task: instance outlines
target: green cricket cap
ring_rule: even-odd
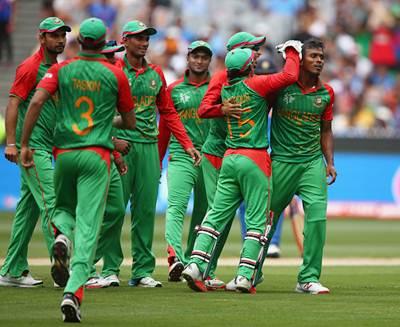
[[[136,20],[126,23],[123,27],[122,32],[122,36],[125,37],[130,35],[134,35],[138,34],[143,33],[147,35],[153,35],[157,33],[157,31],[155,28],[149,27],[147,25],[140,21]]]
[[[266,39],[266,37],[257,37],[247,32],[239,32],[231,36],[226,45],[228,51],[230,51],[236,48],[251,48],[255,46],[261,46],[265,43]]]
[[[241,48],[232,50],[226,55],[225,60],[225,65],[228,71],[233,70],[237,70],[241,72],[245,71],[252,63],[254,58],[254,55],[252,50],[247,48]]]
[[[86,43],[99,44],[105,42],[106,34],[106,27],[103,21],[97,18],[93,17],[86,19],[80,24],[79,31],[79,36],[78,38],[81,43]]]
[[[210,45],[206,42],[201,40],[198,40],[193,42],[189,45],[188,50],[189,53],[202,49],[206,51],[211,57],[213,53]]]
[[[71,28],[64,23],[64,21],[57,17],[48,17],[42,21],[41,22],[39,26],[39,32],[42,33],[51,33],[56,31],[57,30],[62,28],[68,32],[71,32]]]
[[[111,40],[107,42],[101,51],[102,54],[107,54],[124,51],[125,49],[124,45],[116,43],[118,42],[114,40]]]

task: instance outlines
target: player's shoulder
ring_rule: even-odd
[[[321,82],[323,86],[329,93],[329,94],[334,95],[334,91],[331,85],[325,82],[321,81]]]
[[[161,66],[157,65],[158,64],[148,63],[148,68],[156,72],[160,77],[164,78],[164,74],[162,70]]]
[[[177,80],[173,82],[168,86],[168,90],[171,91],[176,87],[184,82],[184,76],[183,76]]]
[[[225,69],[218,71],[212,75],[210,82],[215,82],[219,81],[221,82],[225,82],[228,78],[227,70]]]
[[[37,73],[42,60],[42,58],[39,52],[39,51],[33,54],[22,61],[17,67],[16,72],[17,70],[17,75],[19,74],[36,76]]]

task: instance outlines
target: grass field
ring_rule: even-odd
[[[118,288],[87,291],[82,309],[83,324],[87,326],[270,326],[399,326],[400,316],[400,266],[376,267],[324,267],[322,280],[331,290],[331,295],[312,296],[293,293],[298,267],[265,267],[266,281],[257,288],[257,295],[248,295],[223,292],[194,293],[186,287],[184,283],[167,283],[167,266],[157,267],[155,275],[165,286],[160,289],[141,289],[128,287],[129,267],[124,266],[121,272],[122,285]],[[329,220],[328,225],[328,232],[325,257],[347,258],[357,257],[368,258],[400,258],[400,221],[344,220]],[[33,266],[32,270],[35,276],[44,279],[45,287],[37,289],[20,289],[0,288],[0,326],[53,326],[62,325],[59,307],[62,291],[52,287],[48,266]],[[0,214],[0,259],[5,256],[11,225],[11,214]],[[239,225],[235,223],[227,246],[222,256],[237,257],[240,248]],[[290,224],[285,223],[282,244],[284,258],[297,256],[297,251],[290,230]],[[165,257],[163,218],[158,216],[154,247],[157,257]],[[30,257],[39,258],[46,256],[45,246],[38,228],[31,242]],[[228,281],[234,276],[235,267],[220,267],[218,273],[219,278]],[[129,258],[129,224],[125,222],[123,236],[124,254]]]

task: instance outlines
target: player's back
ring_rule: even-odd
[[[223,87],[221,95],[223,101],[240,104],[242,109],[244,110],[239,118],[229,117],[227,119],[227,131],[226,146],[229,148],[268,148],[267,127],[267,104],[265,99],[255,91],[245,84],[245,78],[230,85],[227,85]]]
[[[85,54],[84,56],[69,62],[61,67],[58,71],[58,77],[60,101],[59,108],[57,112],[57,122],[55,134],[55,146],[61,148],[75,148],[91,146],[99,146],[111,149],[114,148],[111,141],[112,123],[117,105],[118,97],[118,74],[124,74],[121,70],[107,63],[103,56]]]

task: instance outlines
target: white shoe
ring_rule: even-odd
[[[306,283],[297,283],[295,290],[296,292],[301,293],[306,293],[314,295],[323,294],[329,294],[330,292],[330,290],[322,285],[318,282],[308,282]]]
[[[208,290],[214,290],[225,289],[225,282],[216,278],[210,279],[212,278],[207,278],[204,282],[204,283]]]
[[[205,292],[207,291],[207,287],[204,283],[202,274],[199,269],[198,265],[195,263],[191,263],[184,269],[182,273],[182,277],[186,280],[189,287],[193,290],[199,292]]]
[[[13,277],[9,276],[9,274],[2,276],[0,274],[0,286],[11,287],[15,287],[28,288],[41,286],[43,285],[43,281],[34,279],[30,273],[28,271],[28,273],[19,277]]]
[[[158,281],[157,281],[151,277],[145,277],[140,279],[137,285],[139,287],[151,288],[162,287],[162,283]]]
[[[120,280],[119,280],[117,275],[113,274],[101,279],[106,287],[116,287],[120,286]]]
[[[71,243],[69,239],[63,234],[59,234],[56,238],[53,247],[53,264],[51,268],[51,274],[53,279],[55,283],[62,287],[65,287],[69,278],[69,266],[71,250]]]
[[[73,294],[69,293],[68,293],[66,294],[65,294],[61,303],[61,308],[63,320],[65,322],[72,322],[77,323],[81,321],[80,305],[78,300]]]
[[[99,276],[97,276],[89,278],[85,284],[85,288],[90,289],[94,289],[106,287],[107,286],[103,286],[103,278]]]
[[[236,290],[237,291],[244,293],[250,293],[251,287],[251,281],[245,277],[240,275],[239,275],[235,278]]]
[[[236,278],[234,278],[225,285],[225,291],[231,291],[235,292],[236,290]]]
[[[279,246],[278,246],[275,244],[270,244],[267,251],[267,257],[270,258],[279,258],[280,256],[280,251],[281,253]]]

